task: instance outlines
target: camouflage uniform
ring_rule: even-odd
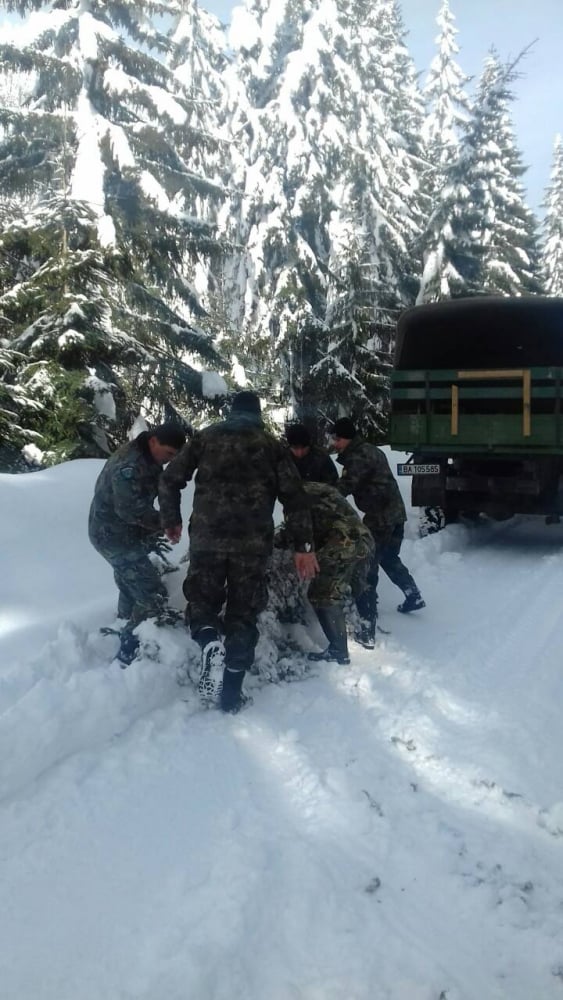
[[[310,503],[315,549],[321,572],[311,581],[308,596],[311,603],[316,608],[342,604],[351,591],[356,597],[365,590],[367,570],[374,552],[374,544],[370,533],[353,509],[334,487],[324,483],[306,482],[304,487]]]
[[[405,507],[396,481],[383,451],[356,435],[337,459],[343,466],[343,472],[337,486],[343,496],[352,495],[357,506],[364,514],[364,523],[371,533],[375,543],[375,555],[368,573],[366,590],[357,603],[361,617],[370,620],[376,615],[378,573],[380,565],[394,584],[405,593],[414,592],[419,593],[415,581],[399,557],[406,517]]]
[[[157,536],[161,533],[159,514],[154,507],[161,467],[152,459],[148,446],[148,435],[145,431],[133,441],[123,445],[108,459],[97,480],[89,515],[89,537],[93,546],[113,567],[115,581],[119,590],[118,617],[130,619],[128,627],[131,631],[139,622],[160,612],[166,601],[166,591],[158,571],[147,556]]]
[[[322,448],[315,445],[311,445],[308,453],[300,458],[292,454],[293,460],[303,480],[309,482],[315,482],[326,483],[330,485],[335,485],[338,481],[338,474],[335,465],[328,453]]]
[[[273,509],[276,498],[280,499],[292,527],[296,551],[306,551],[313,541],[310,516],[302,484],[287,448],[266,431],[259,416],[248,413],[233,413],[226,420],[195,433],[193,438],[170,463],[161,477],[159,495],[162,524],[165,529],[181,524],[180,492],[197,470],[193,508],[189,526],[190,542],[190,565],[183,589],[188,602],[187,615],[193,635],[210,626],[219,631],[221,609],[226,598],[226,609],[224,619],[226,665],[229,670],[244,671],[252,665],[258,633],[256,625],[257,616],[266,606],[267,595],[265,583],[267,564],[273,545]]]

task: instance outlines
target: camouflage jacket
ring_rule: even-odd
[[[106,462],[97,480],[89,515],[89,538],[95,545],[106,544],[128,547],[137,543],[151,534],[160,533],[159,515],[154,505],[158,490],[158,482],[162,471],[161,466],[152,459],[147,442],[147,433],[143,432],[136,439],[121,446]]]
[[[193,509],[189,526],[191,551],[238,552],[264,554],[271,551],[273,539],[273,510],[276,498],[281,501],[286,517],[291,524],[297,551],[306,551],[313,543],[311,522],[306,495],[288,449],[265,429],[259,417],[248,414],[236,414],[195,434],[168,466],[160,479],[159,500],[163,528],[169,528],[181,523],[180,492],[196,472]]]
[[[406,511],[398,486],[383,451],[356,435],[337,459],[343,466],[343,472],[337,487],[343,496],[352,495],[357,506],[365,515],[364,521],[373,534],[384,532],[390,527],[406,520]]]
[[[333,486],[338,480],[338,473],[333,461],[325,450],[318,446],[312,445],[307,455],[298,458],[292,454],[292,458],[303,480],[309,482],[316,482],[327,483]]]
[[[309,501],[312,520],[315,549],[319,550],[330,540],[338,536],[343,540],[355,542],[361,539],[367,539],[369,544],[372,545],[370,533],[364,525],[356,512],[336,488],[328,484],[313,482],[305,482],[304,487]]]

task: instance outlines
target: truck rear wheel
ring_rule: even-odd
[[[427,507],[421,508],[419,518],[419,533],[421,537],[441,531],[446,525],[459,522],[459,511],[449,507],[445,508],[438,506]]]
[[[419,532],[421,538],[438,532],[444,528],[446,524],[446,518],[443,508],[435,506],[436,507],[425,507],[420,509],[419,516]]]

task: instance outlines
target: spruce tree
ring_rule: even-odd
[[[347,30],[348,63],[355,77],[351,82],[350,117],[344,120],[347,139],[343,145],[338,183],[333,186],[334,205],[329,230],[330,255],[327,301],[328,346],[324,357],[315,365],[312,373],[317,383],[323,375],[329,414],[334,417],[343,412],[351,413],[364,431],[378,438],[384,436],[391,352],[397,317],[402,308],[413,304],[417,286],[415,248],[420,230],[422,150],[420,142],[422,105],[413,64],[404,41],[404,29],[397,4],[359,0],[342,14]]]
[[[555,137],[552,169],[544,203],[545,213],[543,227],[543,268],[546,294],[557,296],[563,296],[563,141],[561,135]]]
[[[283,398],[299,417],[314,420],[319,412],[328,420],[351,405],[350,387],[358,383],[357,406],[363,410],[365,392],[357,371],[339,401],[345,364],[351,363],[350,343],[377,353],[378,334],[393,328],[399,308],[413,301],[415,285],[410,246],[418,231],[415,215],[420,99],[416,97],[415,73],[404,46],[398,7],[383,0],[333,4],[327,0],[293,2],[279,6],[250,0],[234,19],[239,42],[237,58],[248,101],[243,130],[247,137],[249,161],[246,172],[241,228],[248,248],[244,288],[244,328],[249,348],[259,343]],[[353,297],[347,296],[346,275],[363,276]],[[346,356],[341,362],[336,345],[346,343]],[[366,323],[366,302],[371,302],[371,321]],[[339,334],[333,337],[332,322],[337,323]],[[358,309],[358,319],[352,317],[354,301]],[[350,234],[348,243],[340,238],[343,232]]]
[[[464,285],[456,266],[456,215],[463,203],[460,179],[456,174],[460,140],[470,113],[465,87],[468,82],[456,60],[459,49],[456,39],[455,19],[449,5],[449,0],[442,0],[437,22],[439,33],[436,40],[438,50],[431,63],[424,90],[428,110],[424,121],[423,132],[426,162],[423,177],[423,189],[427,199],[428,213],[421,239],[423,268],[417,302],[433,301],[449,297]]]
[[[391,347],[394,331],[387,313],[378,313],[378,296],[373,277],[374,270],[370,238],[364,237],[363,246],[357,233],[343,228],[340,247],[333,246],[332,264],[335,269],[340,258],[341,265],[338,274],[333,268],[327,298],[327,322],[329,334],[324,354],[310,371],[311,391],[317,390],[319,423],[325,426],[340,414],[351,415],[363,434],[380,439],[384,436],[389,398],[389,377],[391,369]]]
[[[209,314],[208,326],[212,329],[219,349],[227,356],[233,348],[233,341],[238,340],[238,325],[234,319],[237,314],[237,288],[228,282],[229,263],[240,256],[239,234],[231,222],[231,206],[237,195],[237,182],[235,163],[237,156],[230,115],[237,111],[237,104],[228,106],[228,77],[230,65],[224,29],[218,19],[203,9],[197,0],[180,0],[178,12],[172,23],[169,33],[173,45],[169,62],[188,102],[189,112],[183,134],[182,152],[193,161],[193,166],[215,184],[204,197],[197,193],[191,208],[194,215],[203,215],[214,222],[225,243],[225,253],[200,261],[195,278],[196,287]]]
[[[1,107],[0,177],[4,192],[31,199],[33,211],[7,220],[0,243],[0,308],[5,319],[2,336],[33,365],[42,365],[42,394],[59,400],[57,419],[68,405],[69,421],[52,419],[46,444],[56,457],[107,450],[140,406],[154,419],[179,413],[190,416],[202,406],[205,388],[200,367],[221,362],[205,329],[206,315],[193,281],[200,261],[221,251],[212,226],[193,211],[194,200],[209,198],[217,187],[186,157],[183,133],[191,108],[174,74],[164,63],[173,45],[158,26],[178,10],[174,0],[150,0],[142,5],[125,0],[71,0],[49,3],[38,0],[10,0],[2,6],[28,16],[23,41],[0,45],[0,62],[6,70],[32,73],[35,87],[23,107]],[[15,382],[29,378],[29,367],[16,373]],[[77,428],[71,441],[68,436],[73,419]]]
[[[226,40],[219,20],[201,8],[197,0],[180,0],[178,10],[169,32],[172,48],[167,61],[181,87],[186,104],[186,119],[180,137],[182,153],[190,162],[190,167],[211,182],[207,190],[194,185],[189,206],[194,213],[205,213],[205,217],[215,219],[224,199],[223,183],[228,175],[228,139],[224,119],[225,91],[223,76],[227,66]]]
[[[423,128],[425,149],[432,171],[429,178],[431,188],[439,188],[445,170],[457,153],[462,129],[469,116],[469,100],[465,91],[469,78],[463,73],[456,60],[459,50],[456,40],[455,18],[450,8],[449,0],[443,0],[436,21],[440,31],[436,39],[437,52],[431,62],[423,93],[427,107]]]
[[[478,212],[476,236],[482,249],[477,290],[488,294],[507,295],[533,294],[540,292],[537,221],[525,202],[525,194],[521,179],[526,171],[516,144],[509,108],[514,98],[512,86],[517,77],[517,66],[521,57],[511,64],[503,65],[493,50],[487,60],[477,91],[470,139],[473,156],[470,162],[468,185]]]
[[[459,160],[453,169],[463,193],[459,200],[457,222],[462,224],[456,230],[459,270],[468,294],[522,295],[540,291],[536,221],[526,204],[521,178],[525,170],[515,143],[509,108],[514,97],[512,86],[518,75],[517,66],[521,57],[509,64],[503,65],[493,49],[487,59],[478,85]]]
[[[527,206],[521,179],[525,171],[515,142],[509,107],[514,98],[512,86],[518,75],[517,66],[521,57],[504,66],[492,50],[479,81],[457,157],[445,171],[445,182],[430,225],[434,235],[426,262],[421,295],[425,300],[480,294],[513,295],[532,294],[540,291],[537,225],[534,215]]]
[[[335,56],[319,22],[319,2],[287,0],[279,4],[250,0],[235,12],[231,36],[235,45],[238,87],[244,86],[244,101],[237,100],[238,109],[233,121],[234,135],[241,138],[246,164],[237,174],[242,193],[238,206],[237,235],[247,250],[243,258],[233,261],[232,280],[239,288],[243,307],[241,318],[243,350],[267,373],[264,388],[276,400],[303,408],[303,381],[316,357],[315,345],[319,331],[324,329],[325,298],[326,226],[331,211],[318,137],[337,95],[327,86],[326,75]]]

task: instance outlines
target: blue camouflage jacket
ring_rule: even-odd
[[[89,538],[96,547],[108,545],[126,548],[146,539],[148,535],[160,533],[160,521],[159,514],[154,505],[162,468],[151,456],[148,446],[148,433],[143,431],[134,441],[125,443],[108,459],[97,480],[89,515]]]

